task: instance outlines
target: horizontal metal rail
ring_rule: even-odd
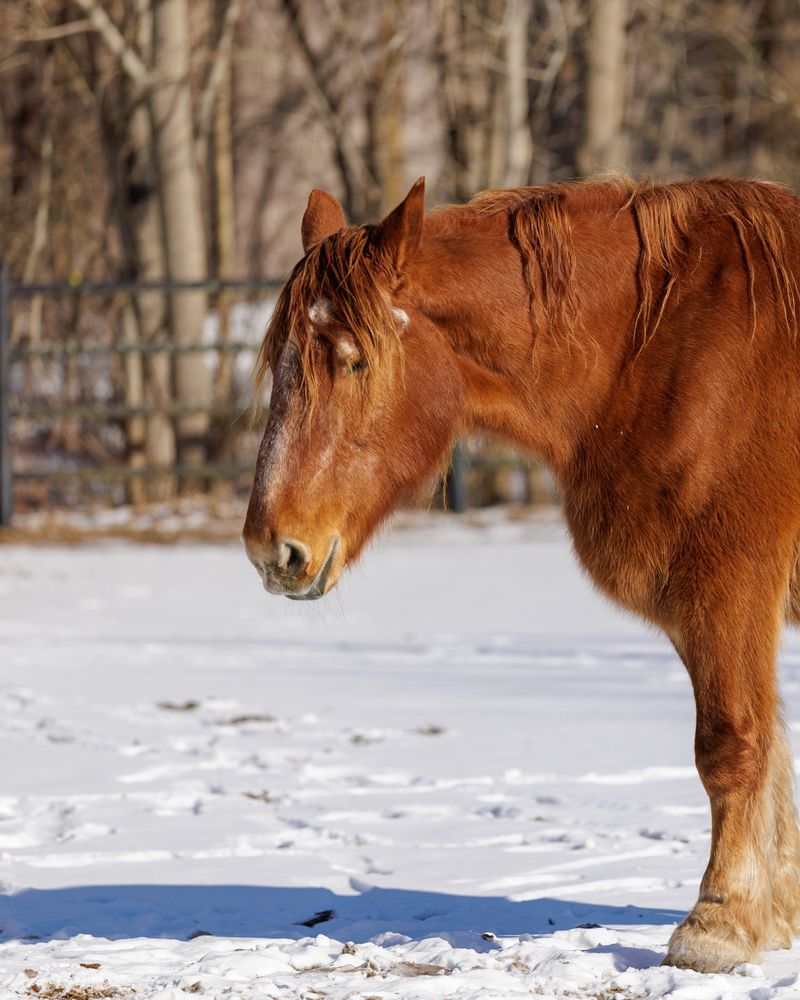
[[[167,295],[202,291],[212,296],[227,292],[245,292],[252,301],[256,293],[274,293],[284,285],[284,279],[260,277],[146,280],[73,280],[38,283],[18,283],[12,280],[8,267],[0,261],[0,525],[10,524],[13,514],[13,481],[77,481],[83,483],[165,477],[187,480],[233,478],[252,474],[252,467],[237,464],[188,466],[180,463],[165,469],[151,466],[139,468],[122,464],[100,467],[88,464],[70,468],[12,469],[12,420],[33,422],[86,417],[108,422],[159,415],[172,418],[202,414],[246,425],[249,409],[229,403],[190,405],[173,402],[135,406],[100,401],[91,403],[80,401],[55,404],[13,402],[12,386],[12,366],[33,359],[94,359],[139,354],[145,356],[210,352],[230,356],[258,352],[260,344],[236,339],[179,343],[162,338],[150,342],[84,343],[74,337],[59,342],[52,339],[34,344],[11,344],[11,315],[13,303],[39,298],[74,300],[93,296],[110,300],[156,294]]]
[[[147,467],[139,468],[127,466],[111,467],[94,467],[84,466],[80,468],[51,470],[41,469],[27,471],[15,469],[14,476],[15,480],[40,481],[109,481],[137,479],[151,479],[171,476],[206,480],[218,478],[232,478],[245,475],[252,475],[255,468],[251,465],[206,465],[192,466],[177,464],[165,468]]]
[[[232,341],[208,343],[192,343],[180,344],[173,342],[131,342],[103,345],[84,345],[73,341],[62,344],[51,342],[36,345],[16,346],[11,353],[11,360],[15,362],[34,357],[84,356],[89,357],[97,357],[121,355],[131,353],[147,354],[164,353],[177,354],[202,352],[225,353],[236,353],[257,352],[261,345],[242,341]]]
[[[206,291],[213,294],[228,290],[276,290],[281,288],[285,282],[280,279],[253,278],[184,280],[142,281],[91,281],[18,284],[10,281],[9,288],[10,296],[14,298],[33,298],[40,295],[55,297],[137,294],[144,292],[162,292],[167,293],[189,291]]]
[[[9,408],[12,417],[29,419],[90,417],[109,420],[125,419],[129,417],[162,415],[179,417],[200,414],[216,416],[248,417],[250,409],[229,405],[200,404],[194,405],[169,403],[161,405],[135,406],[76,403],[51,406],[43,405],[18,406]]]

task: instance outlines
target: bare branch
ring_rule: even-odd
[[[210,132],[214,102],[222,82],[229,68],[236,26],[241,10],[242,4],[241,0],[228,0],[223,19],[220,37],[216,45],[216,49],[208,64],[206,78],[199,98],[196,127],[196,134],[200,144],[205,144]]]
[[[94,24],[88,19],[83,19],[62,24],[34,29],[27,33],[19,40],[31,42],[46,42],[96,30]]]
[[[114,55],[119,59],[121,65],[127,74],[137,86],[143,87],[147,81],[148,75],[147,69],[137,53],[127,42],[117,26],[95,0],[76,0],[76,2],[86,14],[93,27],[101,36]]]
[[[78,24],[83,25],[85,31],[94,31],[93,25],[87,20],[73,22],[63,25],[54,25],[50,23],[48,11],[44,0],[36,0],[36,8],[43,23],[33,29],[32,35],[42,32],[54,32],[50,37],[58,43],[54,48],[57,61],[64,67],[68,79],[85,109],[94,106],[94,93],[88,83],[84,72],[70,49],[55,32]],[[66,34],[72,34],[78,32],[70,32]],[[37,41],[36,37],[30,40]]]
[[[290,35],[304,62],[306,71],[305,78],[311,98],[319,117],[331,136],[334,146],[334,155],[339,166],[348,199],[351,203],[355,190],[366,193],[374,182],[360,150],[350,136],[341,112],[341,102],[328,85],[321,73],[308,37],[303,26],[297,0],[280,0],[290,26]]]

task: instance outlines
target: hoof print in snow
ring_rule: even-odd
[[[251,713],[234,716],[226,720],[223,724],[230,726],[237,726],[253,724],[270,724],[277,721],[275,717],[269,714],[257,713]]]
[[[433,724],[425,724],[417,727],[416,732],[421,735],[432,736],[441,735],[445,733],[445,728],[441,726]]]
[[[274,801],[274,799],[266,789],[265,789],[260,792],[245,791],[241,794],[247,798],[255,801],[259,801],[265,803],[270,803]]]
[[[180,702],[165,700],[157,703],[157,707],[163,710],[181,712],[189,712],[199,708],[200,702],[196,700],[188,700]]]

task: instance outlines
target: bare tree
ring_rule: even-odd
[[[236,265],[236,226],[235,179],[233,153],[233,84],[230,58],[214,60],[219,77],[213,104],[211,161],[209,173],[211,178],[211,219],[213,272],[221,277],[234,277]],[[223,353],[220,357],[216,375],[215,396],[220,404],[230,403],[233,381],[232,355]],[[223,39],[229,37],[232,46],[237,4],[227,4],[225,0],[214,0],[215,33]],[[216,298],[220,342],[227,343],[230,333],[230,303],[228,293],[223,291]],[[202,112],[197,130],[202,134]]]
[[[504,42],[507,118],[507,161],[503,184],[514,186],[529,183],[533,153],[528,73],[530,3],[525,0],[507,0],[504,22]]]
[[[354,133],[349,103],[354,91],[352,75],[358,73],[364,82],[362,55],[358,48],[354,51],[348,43],[347,18],[316,18],[317,26],[326,29],[322,48],[313,44],[301,0],[280,0],[286,19],[289,35],[302,61],[309,96],[316,113],[329,135],[332,145],[333,158],[343,189],[345,210],[349,217],[356,220],[365,219],[380,202],[380,180],[374,168],[374,156],[371,165]],[[331,65],[333,59],[346,74],[336,73],[336,67]],[[360,95],[365,96],[363,86]]]
[[[128,81],[132,107],[129,134],[133,181],[139,180],[141,203],[132,212],[138,274],[147,278],[167,277],[181,281],[201,281],[207,274],[207,254],[190,77],[190,12],[187,0],[137,0],[137,45],[132,45],[97,0],[75,0],[117,60]],[[207,294],[200,289],[175,293],[169,297],[169,323],[173,338],[180,348],[171,374],[166,356],[153,358],[147,388],[158,404],[167,391],[169,378],[174,379],[175,397],[181,411],[177,421],[179,457],[187,466],[199,465],[205,460],[209,429],[208,407],[211,402],[211,375],[202,352],[193,349],[200,343],[208,307]],[[200,102],[199,138],[206,143],[220,88],[227,77],[234,28],[241,6],[240,0],[230,0],[217,6],[217,21],[221,29],[221,44],[208,62],[207,77]],[[170,464],[175,448],[163,420],[152,421],[149,452],[156,464]],[[162,326],[163,299],[153,296],[139,298],[139,312],[144,339],[151,339]],[[230,177],[222,179],[222,189],[231,191]],[[224,154],[217,155],[214,163],[222,170]],[[226,235],[230,244],[231,218],[226,221]]]
[[[628,12],[627,0],[590,0],[586,64],[584,136],[579,157],[579,170],[584,175],[607,169],[621,170],[626,167],[623,131],[624,109],[626,96],[625,47]]]
[[[392,0],[380,6],[379,48],[371,85],[367,91],[367,105],[369,140],[366,156],[371,162],[371,172],[377,177],[380,190],[380,210],[385,213],[399,203],[406,193],[405,150],[404,51],[407,33],[407,0]]]
[[[161,207],[150,112],[147,103],[143,79],[123,76],[123,85],[128,107],[124,165],[124,212],[123,229],[131,238],[130,269],[135,275],[145,281],[160,281],[166,274]],[[127,432],[133,467],[146,465],[155,470],[163,469],[164,473],[152,478],[145,489],[132,483],[134,500],[166,500],[175,493],[176,481],[167,471],[174,465],[177,455],[175,428],[168,409],[173,398],[171,357],[167,352],[141,355],[131,351],[127,359],[126,386],[127,401],[133,408],[144,403],[150,412],[145,425],[143,448],[139,445],[140,427],[135,418]],[[146,291],[138,294],[135,301],[135,324],[125,315],[129,339],[138,334],[138,341],[148,344],[166,340],[168,331],[167,300],[162,292]],[[152,11],[143,4],[140,8],[136,30],[139,50],[146,66],[152,65]]]
[[[486,118],[486,140],[487,160],[479,186],[498,187],[528,184],[532,163],[533,149],[529,95],[529,23],[531,4],[523,0],[502,0],[486,8],[486,16],[495,20],[487,23],[487,32],[496,39],[496,49],[494,57],[487,66],[489,73],[490,111]]]
[[[189,21],[187,0],[153,0],[153,83],[150,93],[154,146],[157,164],[163,216],[165,255],[168,276],[173,280],[200,281],[207,275],[206,243],[197,163],[195,155],[191,91],[189,84]],[[205,458],[209,424],[208,412],[200,412],[211,403],[211,377],[203,353],[189,350],[177,356],[175,367],[176,398],[181,407],[190,412],[177,418],[179,456],[188,465],[200,465]],[[208,304],[206,292],[199,290],[170,295],[170,312],[173,337],[180,348],[190,348],[200,343]]]

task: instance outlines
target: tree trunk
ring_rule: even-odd
[[[174,280],[203,280],[206,276],[206,250],[198,174],[194,151],[192,105],[189,84],[189,32],[187,0],[153,0],[153,61],[156,81],[150,97],[163,219],[165,253],[168,276]],[[179,405],[192,410],[208,407],[211,401],[211,377],[202,351],[178,353],[175,363],[176,398]],[[171,328],[177,345],[183,347],[200,343],[207,312],[207,293],[200,290],[171,294],[170,299]],[[204,462],[208,444],[209,416],[207,412],[190,412],[177,419],[179,457],[183,464],[196,467]]]
[[[381,211],[386,212],[395,207],[406,194],[406,183],[404,157],[404,35],[408,28],[406,21],[407,14],[405,0],[382,4],[380,16],[380,34],[381,56],[376,82],[378,95],[375,105],[376,122],[373,132],[376,140],[377,152],[376,156],[381,193]]]
[[[624,170],[626,164],[622,128],[625,93],[625,49],[627,17],[627,0],[592,0],[589,15],[585,92],[584,139],[578,159],[579,171],[585,176],[600,170]]]
[[[125,398],[126,406],[139,409],[144,403],[144,370],[141,353],[131,350],[124,354],[125,388]],[[146,421],[141,415],[133,414],[126,420],[126,436],[128,452],[128,465],[132,472],[139,472],[144,469],[147,463],[146,450]],[[122,339],[126,344],[135,344],[140,338],[139,324],[133,303],[129,301],[123,306],[120,316]],[[147,485],[143,478],[132,476],[128,483],[127,493],[129,501],[136,507],[141,506],[147,499]]]
[[[484,127],[476,129],[478,141],[482,141],[483,151],[481,169],[476,185],[479,189],[500,187],[504,185],[508,157],[507,80],[505,60],[505,33],[507,26],[503,18],[505,4],[499,0],[490,0],[481,11],[485,19],[499,28],[485,34],[487,54],[494,64],[485,75],[488,92],[487,114],[473,117],[485,118]],[[473,72],[473,79],[469,89],[474,93],[473,102],[483,88]]]
[[[232,277],[235,270],[236,246],[233,154],[232,148],[231,97],[230,75],[226,74],[218,92],[214,112],[213,153],[214,198],[213,204],[216,258],[216,274],[224,279]],[[220,402],[228,401],[231,387],[230,356],[224,353],[220,359],[217,381],[217,396]],[[227,340],[229,333],[229,294],[221,291],[218,301],[221,340]]]
[[[466,27],[470,18],[468,0],[440,0],[437,11],[436,62],[439,78],[438,92],[445,133],[447,187],[445,196],[459,202],[466,200],[478,189],[471,172],[476,161],[474,137],[474,126],[471,100],[474,90],[473,78],[475,71],[468,63],[465,40]]]
[[[232,277],[236,268],[235,196],[232,127],[232,74],[230,61],[228,61],[215,98],[213,113],[213,161],[212,165],[213,187],[213,217],[215,273],[222,278]],[[224,351],[219,354],[214,397],[221,406],[230,402],[233,388],[233,355]],[[217,297],[217,312],[219,320],[219,339],[223,344],[230,338],[230,294],[222,290]],[[226,5],[223,0],[217,0],[215,12],[218,34],[221,29]],[[228,486],[220,481],[215,484],[214,492],[218,493],[223,486],[226,490]],[[220,452],[214,456],[223,461],[232,457]]]
[[[133,105],[128,132],[129,154],[127,159],[128,207],[136,277],[144,281],[161,281],[167,275],[151,115],[138,85],[131,84]],[[165,352],[136,356],[143,371],[143,400],[146,406],[155,411],[146,419],[144,447],[147,466],[166,471],[150,479],[147,485],[147,495],[151,501],[165,501],[175,496],[176,478],[167,472],[176,463],[177,449],[174,423],[167,409],[173,402],[173,368],[171,356]],[[148,291],[138,293],[135,302],[140,341],[152,343],[168,339],[167,300],[162,292]],[[152,13],[147,4],[142,3],[138,32],[139,48],[147,65],[151,65],[153,36]]]
[[[527,66],[530,5],[527,0],[508,0],[504,38],[504,47],[506,78],[507,161],[504,182],[508,186],[520,186],[528,183],[533,155],[533,145],[530,118],[529,95]]]
[[[489,111],[486,124],[486,164],[479,186],[494,187],[517,186],[528,184],[533,152],[529,105],[527,72],[529,4],[526,0],[505,0],[488,5],[487,15],[498,23],[499,29],[495,51],[490,50],[498,68],[489,73]]]
[[[52,197],[54,166],[54,146],[52,113],[54,57],[49,52],[43,65],[41,87],[45,99],[39,160],[38,198],[31,243],[23,271],[22,283],[31,283],[35,281],[48,238]],[[38,344],[41,339],[43,302],[42,297],[38,295],[31,299],[28,322],[28,336],[32,344]],[[29,377],[36,379],[39,365],[35,362],[29,366]],[[12,332],[12,341],[17,342],[21,310]]]
[[[135,262],[135,274],[143,281],[163,280],[166,273],[162,234],[161,215],[153,158],[152,134],[149,115],[145,106],[141,104],[131,114],[129,136],[130,149],[128,182],[131,193],[129,215]],[[165,353],[144,354],[144,403],[155,411],[147,418],[144,446],[148,467],[167,470],[175,464],[177,453],[174,423],[166,410],[173,402],[171,355]],[[145,291],[136,296],[136,312],[141,342],[152,342],[167,339],[167,302],[162,292]],[[166,472],[149,480],[148,494],[151,500],[163,501],[175,496],[175,478]]]

